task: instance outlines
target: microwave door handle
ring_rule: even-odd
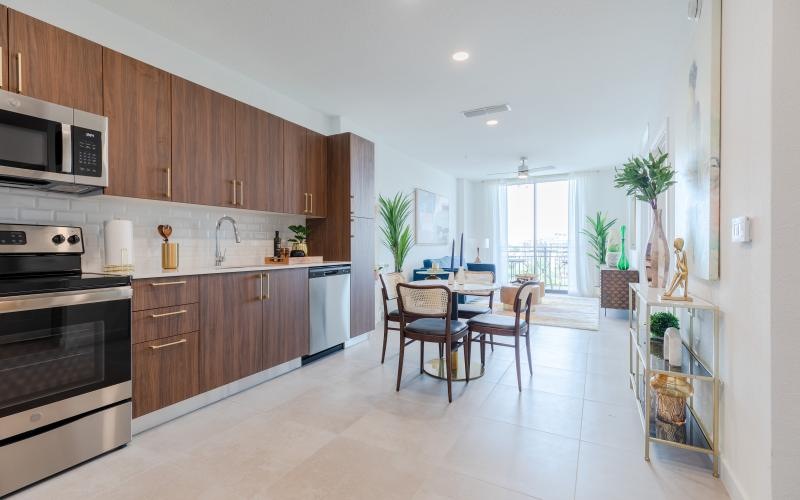
[[[62,151],[61,166],[61,172],[70,174],[73,172],[72,159],[73,159],[72,154],[71,125],[62,123],[61,126]]]

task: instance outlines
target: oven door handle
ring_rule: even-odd
[[[132,298],[132,287],[126,286],[86,290],[37,294],[7,297],[0,297],[0,314],[34,310],[49,309],[59,307],[66,307],[79,305],[130,299]]]

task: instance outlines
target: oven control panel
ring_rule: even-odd
[[[84,254],[84,247],[82,231],[80,227],[57,226],[20,225],[0,224],[0,255],[5,254]]]
[[[102,141],[101,132],[80,127],[72,126],[72,142],[73,172],[77,175],[97,177],[102,177]]]

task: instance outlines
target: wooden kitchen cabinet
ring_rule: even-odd
[[[133,346],[133,417],[140,416],[191,397],[199,393],[198,367],[199,357],[199,343],[197,331],[186,334],[174,336],[148,342],[138,343]]]
[[[324,255],[326,260],[351,261],[351,338],[371,331],[375,328],[374,289],[374,233],[375,229],[374,212],[374,145],[369,141],[349,132],[327,137],[327,169],[328,187],[326,217],[322,219],[308,219],[307,224],[312,228],[308,244],[311,255]]]
[[[168,73],[109,49],[103,48],[103,102],[104,114],[109,118],[109,186],[105,189],[105,194],[167,201],[171,196],[171,112],[170,77]]]
[[[305,189],[309,197],[309,203],[307,215],[322,217],[326,216],[327,196],[327,192],[330,188],[327,184],[327,157],[326,136],[307,129],[306,144],[307,149],[306,160],[307,161],[305,174],[306,178]]]
[[[237,207],[239,192],[236,182],[235,119],[235,100],[173,75],[171,79],[172,201],[223,207]]]
[[[250,272],[205,275],[200,277],[200,316],[201,340],[200,387],[203,392],[231,382],[260,371],[261,364],[262,310],[261,290],[262,274]]]
[[[285,199],[284,203],[285,213],[298,214],[308,214],[309,200],[306,184],[307,147],[306,142],[307,138],[306,129],[291,122],[283,120],[283,142],[284,158],[283,162],[284,176],[284,189]]]
[[[9,90],[8,81],[9,83],[9,55],[8,22],[8,9],[6,6],[0,5],[0,89],[5,90]]]
[[[8,58],[8,90],[99,115],[103,115],[103,71],[102,46],[9,8],[7,17],[8,27],[8,47],[3,56]]]
[[[308,269],[302,268],[271,271],[266,272],[265,293],[266,297],[263,303],[263,319],[264,323],[262,359],[262,369],[270,368],[307,354],[309,348]]]
[[[375,222],[373,219],[356,217],[351,220],[351,271],[350,336],[355,337],[367,332],[372,331],[375,327],[375,290],[374,257]]]
[[[281,119],[266,112],[243,103],[236,102],[236,179],[240,184],[238,202],[240,207],[255,210],[259,210],[279,213],[284,211],[285,202],[284,198],[283,131],[283,124]]]

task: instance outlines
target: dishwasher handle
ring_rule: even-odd
[[[321,267],[311,268],[309,271],[309,279],[317,278],[334,276],[339,275],[349,275],[351,271],[350,266],[328,266],[326,267]]]

